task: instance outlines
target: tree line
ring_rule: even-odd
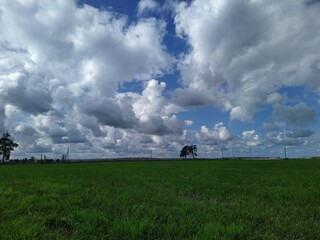
[[[9,160],[10,159],[11,151],[14,151],[14,149],[20,146],[11,139],[11,135],[8,132],[3,134],[2,138],[0,138],[0,155],[2,155],[2,162],[3,164],[5,160]],[[194,160],[195,155],[196,157],[197,155],[197,146],[195,145],[187,145],[183,147],[180,153],[180,157],[182,157],[186,159],[187,156],[191,155]]]

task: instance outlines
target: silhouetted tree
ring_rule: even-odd
[[[183,147],[180,154],[180,157],[184,157],[185,159],[188,155],[192,155],[193,158],[193,160],[196,155],[197,157],[197,147],[196,145],[192,145],[188,146],[187,145]]]
[[[195,145],[191,145],[189,150],[191,155],[192,155],[193,158],[193,160],[196,155],[197,157],[197,146]]]
[[[2,160],[3,164],[5,159],[8,160],[10,159],[10,154],[12,150],[13,152],[15,147],[16,149],[19,145],[9,138],[12,136],[8,133],[4,133],[1,139],[0,140],[0,154],[2,154],[3,155]]]
[[[184,146],[181,151],[180,156],[181,157],[182,157],[186,158],[187,156],[188,154],[189,156],[189,149],[188,151],[189,147],[190,146]]]

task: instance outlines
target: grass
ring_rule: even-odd
[[[196,161],[185,161],[131,162],[59,164],[7,165],[0,166],[0,239],[320,239],[320,160],[256,161]]]

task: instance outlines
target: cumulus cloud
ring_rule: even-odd
[[[205,126],[201,126],[200,132],[198,132],[196,133],[196,137],[199,141],[201,144],[208,145],[218,145],[218,144],[227,142],[233,139],[234,137],[230,132],[224,125],[222,122],[218,122],[220,123],[215,124],[213,128],[213,130],[211,130]]]
[[[191,120],[185,120],[184,123],[188,126],[192,126],[193,125],[193,121]]]
[[[100,10],[88,5],[77,6],[74,1],[6,1],[1,3],[0,10],[1,17],[0,24],[1,31],[0,42],[0,99],[4,105],[0,111],[0,129],[15,130],[21,144],[20,151],[33,152],[50,151],[54,154],[61,154],[61,144],[68,144],[80,154],[84,152],[94,152],[102,154],[107,147],[118,147],[120,140],[111,138],[109,132],[116,131],[124,138],[125,134],[144,136],[151,134],[159,135],[174,134],[182,135],[182,122],[173,114],[181,110],[162,95],[166,85],[150,79],[172,71],[174,59],[167,51],[163,43],[166,25],[165,21],[152,18],[144,18],[130,23],[127,17],[109,10]],[[145,81],[143,93],[119,92],[118,86],[124,82],[132,82]],[[139,5],[141,12],[155,8],[158,4],[153,1],[141,1]]]
[[[246,131],[242,132],[242,139],[246,141],[246,145],[252,147],[254,147],[262,144],[262,141],[258,134],[257,134],[255,130],[249,130],[251,131]]]
[[[273,105],[273,109],[272,118],[275,122],[268,123],[264,123],[262,127],[266,132],[266,141],[274,145],[292,146],[293,145],[304,145],[307,143],[307,139],[311,137],[314,133],[312,130],[303,128],[310,124],[314,124],[316,121],[316,109],[308,106],[304,103],[299,103],[294,106],[287,106],[281,105],[277,103]]]
[[[75,157],[116,156],[120,154],[149,155],[151,151],[160,155],[180,151],[183,145],[198,142],[209,148],[220,144],[227,148],[259,145],[264,142],[256,131],[246,131],[238,137],[234,136],[223,123],[218,123],[211,129],[204,126],[194,136],[194,130],[183,130],[183,122],[177,117],[180,111],[187,111],[188,107],[211,104],[230,113],[230,118],[245,121],[253,120],[254,113],[267,105],[272,105],[274,125],[264,124],[268,139],[272,142],[301,141],[314,133],[305,126],[316,122],[316,110],[303,103],[292,106],[285,106],[287,96],[284,90],[295,86],[305,86],[320,95],[319,79],[320,61],[317,51],[320,38],[318,17],[319,5],[312,1],[308,2],[274,1],[234,1],[198,0],[185,2],[181,1],[168,1],[161,7],[163,11],[172,6],[176,34],[187,44],[188,49],[179,48],[173,57],[165,45],[171,22],[148,16],[147,12],[158,11],[159,2],[151,0],[141,0],[137,7],[137,18],[131,19],[112,10],[98,9],[85,4],[78,7],[75,1],[28,0],[24,1],[2,1],[0,7],[0,102],[0,130],[14,132],[20,146],[17,153],[50,152],[58,157],[69,145]],[[173,83],[168,90],[165,82],[156,80],[176,70],[181,78],[177,89]],[[118,87],[126,84],[139,85],[138,90],[126,91]],[[192,126],[192,121],[186,119],[185,126]]]
[[[40,115],[32,117],[33,123],[39,133],[45,142],[49,143],[48,140],[54,144],[69,143],[82,143],[87,141],[87,138],[80,132],[78,127],[76,123],[71,119],[67,117],[62,118],[54,113],[51,113],[47,115]]]
[[[294,106],[287,106],[276,104],[273,107],[273,111],[272,118],[277,122],[271,123],[267,123],[263,124],[263,127],[266,132],[266,142],[271,143],[271,145],[294,146],[300,145],[301,146],[310,144],[309,138],[314,134],[314,131],[309,129],[303,128],[308,125],[316,122],[316,109],[308,106],[304,103],[300,103]]]
[[[163,91],[165,90],[166,84],[153,79],[145,83],[144,89],[141,94],[129,92],[125,93],[116,93],[112,99],[105,98],[97,100],[93,99],[80,105],[79,106],[78,111],[80,115],[85,114],[85,116],[80,123],[84,127],[90,129],[94,136],[99,137],[104,136],[103,129],[99,125],[125,129],[126,130],[131,130],[137,133],[141,133],[158,135],[175,134],[182,135],[182,122],[173,114],[181,109],[170,102],[167,98],[163,96]]]
[[[272,93],[268,95],[266,100],[265,103],[268,104],[272,105],[276,104],[280,104],[283,103],[283,102],[285,98],[284,96],[276,92]]]
[[[159,3],[153,0],[140,0],[140,2],[138,4],[137,10],[139,15],[140,15],[147,11],[151,11],[157,9],[159,7]]]
[[[309,129],[298,128],[296,129],[292,129],[291,131],[287,132],[286,131],[286,136],[292,138],[302,138],[309,137],[314,134],[314,131],[313,131]]]
[[[133,108],[136,115],[140,120],[147,120],[149,116],[166,115],[176,110],[174,105],[169,102],[163,95],[163,90],[164,92],[167,83],[155,81],[154,79],[147,82],[143,91],[141,95],[136,95],[134,105],[133,103]]]
[[[20,78],[18,82],[16,87],[13,87],[8,90],[4,99],[9,103],[16,106],[25,112],[37,115],[41,113],[45,113],[53,109],[51,105],[53,101],[52,97],[48,89],[40,84],[38,87],[39,79],[33,79],[26,76],[24,78]]]
[[[106,98],[100,99],[94,99],[85,103],[82,107],[85,114],[93,116],[97,119],[97,122],[101,124],[115,127],[126,128],[133,128],[137,121],[134,114],[131,103],[132,101],[129,96],[123,96],[128,101],[122,101],[121,97],[117,99],[110,99]]]
[[[144,133],[160,135],[171,134],[182,134],[182,124],[173,113],[181,110],[173,104],[169,102],[169,100],[163,96],[163,92],[166,86],[165,82],[159,82],[153,79],[147,82],[143,91],[141,95],[135,94],[133,101],[132,106],[135,116],[138,120],[137,127],[136,125],[137,130]]]
[[[32,136],[36,134],[37,132],[37,130],[33,127],[29,125],[25,124],[19,124],[21,125],[17,125],[15,129],[16,133],[26,136]]]
[[[294,128],[292,129],[288,129],[283,131],[273,132],[268,132],[266,136],[266,141],[274,145],[291,146],[295,146],[300,145],[300,146],[304,145],[308,145],[309,143],[308,139],[314,134],[314,131],[310,130],[311,129],[298,128]]]
[[[293,146],[302,145],[306,142],[301,138],[293,138],[289,136],[284,132],[280,132],[276,134],[275,133],[267,135],[266,140],[272,144],[276,145],[289,146]]]
[[[275,123],[264,123],[262,126],[263,129],[267,132],[275,132],[280,130],[280,127]]]
[[[186,89],[182,89],[178,88],[172,93],[173,99],[174,102],[180,106],[185,107],[196,106],[200,106],[205,105],[208,103],[213,103],[217,101],[215,100],[214,100],[212,96],[207,96],[202,93],[204,92],[202,92],[188,88]]]
[[[250,1],[237,0],[235,1],[197,0],[190,3],[180,2],[175,5],[175,21],[177,34],[189,44],[189,52],[182,56],[179,65],[183,87],[176,91],[176,102],[182,105],[207,104],[212,104],[230,112],[231,119],[238,119],[244,121],[252,120],[252,115],[266,104],[282,103],[283,99],[277,92],[285,87],[305,86],[319,92],[319,56],[317,52],[320,36],[319,30],[320,22],[318,22],[319,4],[310,5],[303,1]],[[185,100],[189,93],[193,93],[189,102]]]
[[[6,68],[6,72],[1,77],[2,83],[8,90],[14,87],[19,89],[24,87],[24,83],[29,82],[30,91],[37,90],[37,86],[47,91],[50,99],[50,94],[54,94],[56,89],[61,86],[68,89],[71,94],[78,96],[82,94],[100,96],[112,95],[117,88],[118,83],[122,81],[129,81],[135,79],[146,80],[155,75],[160,75],[171,68],[172,58],[164,49],[162,42],[165,27],[165,23],[151,18],[141,20],[135,23],[128,24],[126,18],[109,11],[102,11],[86,5],[79,8],[71,1],[57,1],[53,3],[49,1],[31,1],[27,3],[19,2],[1,3],[2,20],[0,24],[3,33],[0,38],[1,54],[4,58],[0,64],[2,68]],[[16,81],[8,83],[13,72],[26,75],[25,81]],[[42,94],[38,92],[20,97],[21,102],[33,95]],[[55,78],[55,84],[50,88],[50,84]],[[13,93],[19,94],[18,90],[12,89]],[[29,19],[26,23],[25,19]]]
[[[316,109],[311,107],[309,107],[304,103],[300,103],[292,107],[290,106],[285,106],[278,104],[275,105],[273,111],[273,116],[276,121],[283,122],[292,125],[302,125],[311,124],[316,122]]]
[[[98,138],[93,138],[93,144],[90,148],[93,153],[98,153],[99,151],[108,156],[115,157],[124,156],[147,157],[153,156],[154,157],[178,157],[178,153],[179,153],[183,144],[189,144],[188,135],[185,130],[182,135],[153,135],[142,133],[137,132],[133,130],[126,130],[119,128],[115,128],[107,126],[103,126],[103,131],[106,132],[106,136]]]

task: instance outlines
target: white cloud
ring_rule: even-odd
[[[109,10],[100,10],[87,5],[77,6],[75,1],[28,0],[24,1],[2,1],[0,7],[0,99],[2,103],[0,110],[0,131],[11,131],[21,146],[15,152],[22,156],[26,153],[50,153],[59,158],[69,145],[74,157],[118,156],[122,155],[147,156],[152,151],[159,156],[174,156],[184,144],[201,143],[207,148],[215,148],[219,143],[221,148],[243,148],[260,145],[264,141],[257,132],[246,131],[239,138],[233,135],[223,123],[218,123],[211,129],[204,126],[194,136],[194,130],[185,131],[177,113],[189,106],[212,104],[230,113],[230,118],[245,121],[253,120],[253,113],[269,104],[273,106],[274,125],[265,125],[268,142],[303,142],[314,133],[303,126],[316,122],[316,110],[302,103],[292,107],[283,106],[286,95],[281,89],[294,86],[304,86],[312,88],[316,93],[320,93],[318,81],[320,59],[316,51],[320,40],[318,15],[319,6],[288,1],[232,1],[196,0],[188,4],[180,1],[167,1],[162,7],[174,6],[176,31],[189,47],[177,60],[166,49],[167,22],[162,19],[146,18],[148,12],[158,11],[159,3],[151,0],[141,0],[137,8],[138,18],[132,21],[127,17]],[[172,71],[177,63],[182,88],[172,89],[173,83],[167,91],[166,83],[154,80]],[[118,87],[128,83],[132,86],[139,86],[138,90],[126,91]],[[192,120],[186,120],[185,125],[192,126]],[[285,126],[287,131],[278,133]]]
[[[318,15],[319,11],[319,4],[309,5],[302,1],[273,1],[265,0],[257,1],[229,0],[223,1],[209,0],[195,0],[189,5],[184,2],[176,3],[175,8],[175,14],[176,31],[179,36],[187,41],[190,47],[189,52],[182,57],[179,64],[183,88],[176,91],[176,102],[184,106],[198,104],[212,104],[224,110],[229,111],[232,119],[238,119],[244,121],[252,120],[252,115],[266,104],[282,103],[283,98],[276,92],[284,87],[305,86],[319,92],[319,55],[317,51],[320,39]],[[186,96],[190,97],[191,101],[185,101]]]
[[[184,123],[188,126],[192,126],[193,125],[193,121],[191,120],[185,120]]]
[[[136,116],[141,120],[146,120],[150,116],[164,115],[165,113],[164,105],[166,105],[167,101],[163,96],[162,98],[162,93],[167,85],[163,82],[159,83],[155,80],[151,80],[147,82],[147,83],[144,90],[143,91],[141,96],[137,96],[137,98],[133,106]]]
[[[242,139],[246,141],[246,145],[250,147],[254,147],[262,144],[262,141],[258,134],[257,135],[255,130],[249,130],[251,131],[246,131],[242,132]]]
[[[206,126],[202,126],[199,133],[198,131],[196,134],[196,137],[199,141],[201,144],[208,145],[216,145],[227,142],[233,139],[234,137],[230,132],[223,124],[224,123],[220,122],[216,124],[215,123],[213,130],[208,129]]]
[[[265,103],[268,104],[274,105],[275,104],[279,104],[283,103],[283,102],[285,98],[285,97],[280,94],[276,92],[275,92],[273,93],[272,93],[268,95],[266,100]]]
[[[138,14],[140,15],[147,11],[151,11],[155,10],[159,7],[159,3],[153,0],[140,0],[140,2],[138,4]]]
[[[61,144],[71,145],[74,153],[85,156],[90,152],[100,154],[121,152],[121,148],[125,149],[128,141],[134,142],[134,135],[141,137],[146,142],[146,133],[159,135],[172,134],[182,135],[182,124],[174,114],[181,110],[162,95],[166,85],[151,78],[171,72],[174,59],[166,50],[163,41],[166,25],[164,21],[153,18],[144,18],[130,23],[127,17],[108,10],[101,10],[85,5],[79,7],[72,1],[29,0],[31,1],[5,1],[0,4],[1,17],[0,24],[1,31],[0,42],[0,99],[4,105],[0,113],[0,130],[15,131],[20,144],[18,153],[47,151],[59,156],[63,151]],[[128,92],[118,93],[118,86],[124,82],[145,81],[143,94]],[[152,9],[151,2],[144,1],[144,9]],[[117,132],[116,137],[111,137],[113,132]]]
[[[233,107],[230,112],[230,118],[231,120],[236,119],[238,119],[242,121],[248,121],[252,119],[252,117],[250,113],[250,109],[249,109],[245,107],[239,106],[235,106],[237,107]]]
[[[167,85],[163,82],[158,83],[156,80],[151,80],[147,82],[147,83],[141,95],[135,95],[134,101],[132,104],[134,113],[139,122],[138,130],[142,132],[152,134],[157,134],[161,135],[173,133],[182,134],[182,130],[181,123],[173,113],[179,111],[180,109],[170,102],[163,96],[163,92],[166,86]]]
[[[164,51],[162,43],[166,23],[151,18],[138,21],[129,25],[126,18],[107,11],[101,11],[86,5],[78,9],[72,1],[58,1],[54,2],[48,1],[30,1],[27,8],[19,2],[8,2],[1,4],[2,20],[0,24],[3,33],[0,38],[1,54],[3,58],[0,68],[6,68],[8,73],[1,76],[2,83],[12,89],[9,85],[4,83],[13,72],[22,73],[25,79],[18,81],[15,87],[19,89],[24,86],[38,86],[50,99],[50,94],[54,94],[56,87],[62,86],[68,89],[71,94],[78,96],[83,94],[90,95],[111,96],[117,89],[118,83],[124,81],[130,81],[134,79],[145,80],[170,70],[173,58]],[[54,78],[56,81],[55,88],[50,89],[47,83]],[[38,95],[37,89],[32,88],[29,95]],[[21,96],[21,102],[27,97]]]

